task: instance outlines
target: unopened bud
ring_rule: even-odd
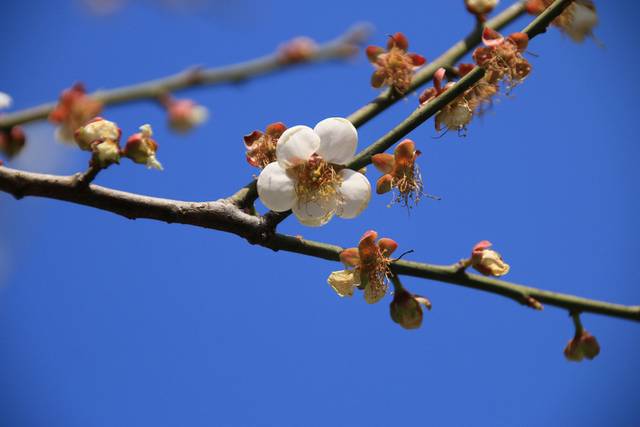
[[[401,326],[406,329],[416,329],[420,327],[422,323],[423,317],[422,304],[428,309],[431,310],[431,304],[428,299],[420,296],[413,295],[401,287],[394,293],[394,297],[390,305],[390,313],[392,320]]]
[[[123,155],[136,163],[143,164],[150,168],[161,170],[164,168],[156,158],[156,153],[159,145],[151,138],[152,134],[152,129],[150,125],[146,124],[139,128],[140,132],[128,137],[126,145],[123,151]]]

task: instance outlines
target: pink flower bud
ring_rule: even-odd
[[[570,361],[581,361],[585,358],[592,361],[600,352],[600,347],[595,337],[591,335],[588,331],[584,330],[581,333],[570,340],[564,350],[565,357]]]
[[[279,53],[280,61],[284,63],[297,63],[307,61],[317,49],[317,45],[315,41],[307,37],[297,37],[281,45],[279,49]]]
[[[400,288],[395,291],[393,300],[390,305],[390,314],[393,321],[406,329],[416,329],[421,326],[423,318],[422,306],[424,305],[427,309],[431,310],[431,303],[427,298],[411,294],[404,289]]]
[[[484,275],[491,276],[503,276],[509,272],[510,266],[504,262],[500,254],[494,250],[488,249],[492,246],[491,242],[485,240],[480,242],[475,245],[472,251],[471,264],[477,271]]]
[[[163,168],[156,158],[156,153],[159,145],[151,138],[152,134],[152,130],[150,125],[146,124],[139,128],[141,132],[134,134],[128,138],[123,154],[126,157],[137,163],[146,165],[149,169],[154,168],[158,170],[163,170]]]
[[[167,109],[169,126],[174,130],[178,132],[184,133],[205,122],[209,115],[208,109],[201,105],[196,104],[193,100],[187,99],[181,99],[179,100],[172,100],[168,101]]]
[[[56,106],[49,115],[49,121],[59,126],[56,132],[56,136],[62,141],[73,141],[74,133],[77,129],[100,113],[103,106],[102,102],[96,100],[87,94],[83,83],[77,83],[70,88],[63,91]]]

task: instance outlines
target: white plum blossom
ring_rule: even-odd
[[[334,117],[323,120],[316,125],[314,129],[300,125],[289,128],[279,137],[276,148],[276,161],[269,164],[260,173],[257,183],[258,195],[265,206],[274,211],[283,212],[291,209],[301,223],[310,226],[320,226],[325,224],[335,215],[344,218],[355,218],[366,208],[370,199],[371,191],[370,183],[363,174],[343,167],[353,159],[357,147],[358,137],[356,128],[347,119]]]

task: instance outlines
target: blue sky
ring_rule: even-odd
[[[336,263],[253,247],[232,235],[144,220],[130,221],[111,214],[56,201],[28,198],[18,202],[0,193],[0,424],[10,426],[390,426],[410,423],[455,426],[638,426],[640,419],[636,398],[640,325],[590,314],[582,317],[587,329],[597,336],[603,351],[595,361],[576,364],[565,361],[561,351],[574,332],[566,312],[549,306],[539,313],[500,297],[436,282],[405,279],[406,288],[429,297],[434,305],[419,331],[405,331],[389,320],[388,299],[370,307],[361,298],[339,299],[325,282],[329,273],[341,267]],[[402,250],[415,250],[408,259],[449,264],[466,255],[476,241],[490,239],[511,265],[508,281],[627,304],[640,304],[638,254],[638,148],[635,124],[640,89],[636,81],[640,36],[629,29],[640,19],[640,6],[635,2],[598,2],[601,21],[596,33],[604,48],[589,40],[578,46],[554,29],[530,43],[533,72],[527,80],[483,118],[473,121],[465,139],[450,133],[438,140],[431,120],[410,134],[424,154],[419,160],[427,192],[442,196],[442,202],[424,200],[409,214],[399,206],[388,208],[389,196],[375,197],[366,211],[354,221],[336,219],[321,229],[305,228],[289,218],[280,231],[350,247],[371,227],[396,240]],[[365,2],[217,1],[202,9],[184,11],[135,0],[113,15],[93,16],[78,2],[33,1],[2,3],[4,54],[0,90],[11,93],[18,109],[55,99],[60,91],[80,79],[91,89],[109,88],[171,74],[192,65],[218,66],[271,52],[282,41],[301,34],[324,42],[357,22],[371,22],[376,28],[371,44],[384,44],[385,35],[401,30],[409,37],[412,49],[432,60],[466,33],[473,22],[460,2],[410,1],[365,6]],[[184,137],[169,133],[162,110],[148,101],[105,110],[128,133],[147,121],[154,126],[165,171],[159,174],[128,162],[101,173],[96,183],[123,190],[185,200],[211,200],[229,195],[256,172],[245,163],[241,136],[275,121],[312,125],[329,116],[346,116],[377,94],[368,85],[371,67],[362,55],[352,61],[297,69],[242,84],[181,92],[210,108],[210,122]],[[28,127],[29,147],[13,166],[35,171],[70,175],[86,167],[87,154],[53,141],[53,127],[41,122]],[[417,107],[417,97],[412,95],[359,130],[361,149],[379,137]],[[530,18],[524,17],[509,28],[519,30]],[[380,175],[370,167],[368,177],[374,181]]]

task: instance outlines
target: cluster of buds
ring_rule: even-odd
[[[576,0],[569,4],[566,8],[552,23],[571,38],[574,42],[582,42],[589,36],[593,36],[593,30],[598,23],[598,18],[594,2],[590,0]],[[526,9],[530,14],[537,15],[541,13],[553,3],[553,0],[528,0],[526,4]]]
[[[574,337],[570,340],[564,350],[564,354],[567,360],[579,362],[584,359],[593,360],[600,352],[600,347],[595,337],[583,328],[580,318],[579,313],[572,313],[575,329]]]
[[[343,264],[351,269],[336,271],[331,273],[328,279],[329,284],[340,297],[352,296],[356,288],[363,290],[365,301],[370,304],[378,302],[384,297],[388,289],[388,278],[391,273],[389,267],[391,254],[397,249],[398,245],[394,240],[387,238],[382,238],[377,241],[378,233],[370,229],[361,237],[358,247],[345,249],[340,254],[340,259]]]
[[[57,125],[56,137],[62,141],[74,141],[74,132],[81,126],[96,116],[102,111],[103,103],[87,95],[85,87],[82,83],[76,83],[70,88],[63,91],[56,106],[51,112],[48,117],[49,121]]]
[[[120,149],[121,130],[115,123],[100,117],[96,117],[83,126],[77,129],[74,135],[75,142],[80,149],[92,152],[91,166],[96,168],[103,169],[115,163],[119,164],[121,156],[127,157],[135,162],[145,164],[150,168],[163,169],[156,159],[157,144],[151,137],[152,133],[150,125],[145,125],[140,127],[141,132],[130,136],[124,151]]]
[[[417,329],[422,325],[423,315],[422,305],[430,311],[432,306],[430,301],[424,297],[410,293],[402,287],[396,286],[394,293],[394,297],[390,305],[390,314],[393,321],[406,329]]]
[[[465,5],[468,11],[474,15],[479,23],[483,23],[486,19],[486,15],[490,13],[498,4],[499,0],[465,0]]]
[[[278,58],[281,63],[287,64],[304,62],[309,60],[316,51],[318,47],[316,42],[314,40],[307,37],[297,37],[281,45],[278,50]]]
[[[161,97],[160,102],[166,108],[169,127],[173,130],[180,133],[185,133],[202,124],[208,119],[209,113],[207,108],[194,102],[192,99],[175,99],[168,95]]]
[[[507,37],[504,37],[499,33],[487,27],[483,30],[482,39],[484,46],[475,49],[472,56],[477,65],[484,67],[486,71],[484,78],[487,84],[494,85],[504,81],[507,92],[520,83],[528,76],[531,71],[531,65],[522,55],[528,45],[529,39],[527,35],[519,32],[513,33]]]
[[[497,252],[491,249],[492,243],[485,240],[479,242],[473,247],[470,258],[461,260],[458,264],[460,268],[464,269],[470,266],[485,276],[493,276],[497,277],[502,276],[508,273],[510,269],[510,266],[504,262],[502,256]]]
[[[402,94],[406,93],[410,87],[415,69],[425,64],[425,58],[419,54],[407,52],[409,44],[407,37],[402,33],[398,32],[393,35],[389,36],[386,49],[378,46],[367,46],[366,53],[369,60],[374,66],[375,70],[371,78],[371,84],[375,89],[385,85],[393,88],[397,93]]]
[[[288,128],[281,122],[276,122],[267,126],[265,132],[255,130],[243,138],[246,150],[246,161],[252,166],[262,169],[271,163],[277,161],[276,152],[276,148],[278,140],[283,133]]]
[[[406,139],[396,146],[393,155],[386,153],[382,153],[372,156],[372,163],[384,175],[377,180],[376,189],[377,194],[383,194],[393,190],[397,190],[397,194],[393,201],[399,202],[408,207],[411,203],[416,204],[423,194],[423,185],[421,177],[416,161],[421,152],[415,149],[415,144],[411,139]]]
[[[435,117],[435,128],[437,132],[441,131],[443,125],[447,130],[454,129],[462,133],[473,117],[473,108],[470,101],[469,92],[465,92],[450,102],[439,111]],[[434,86],[425,90],[419,97],[420,104],[424,104],[437,97],[452,87],[456,83],[448,82],[445,86],[443,83],[446,73],[445,68],[439,68],[434,75]]]

